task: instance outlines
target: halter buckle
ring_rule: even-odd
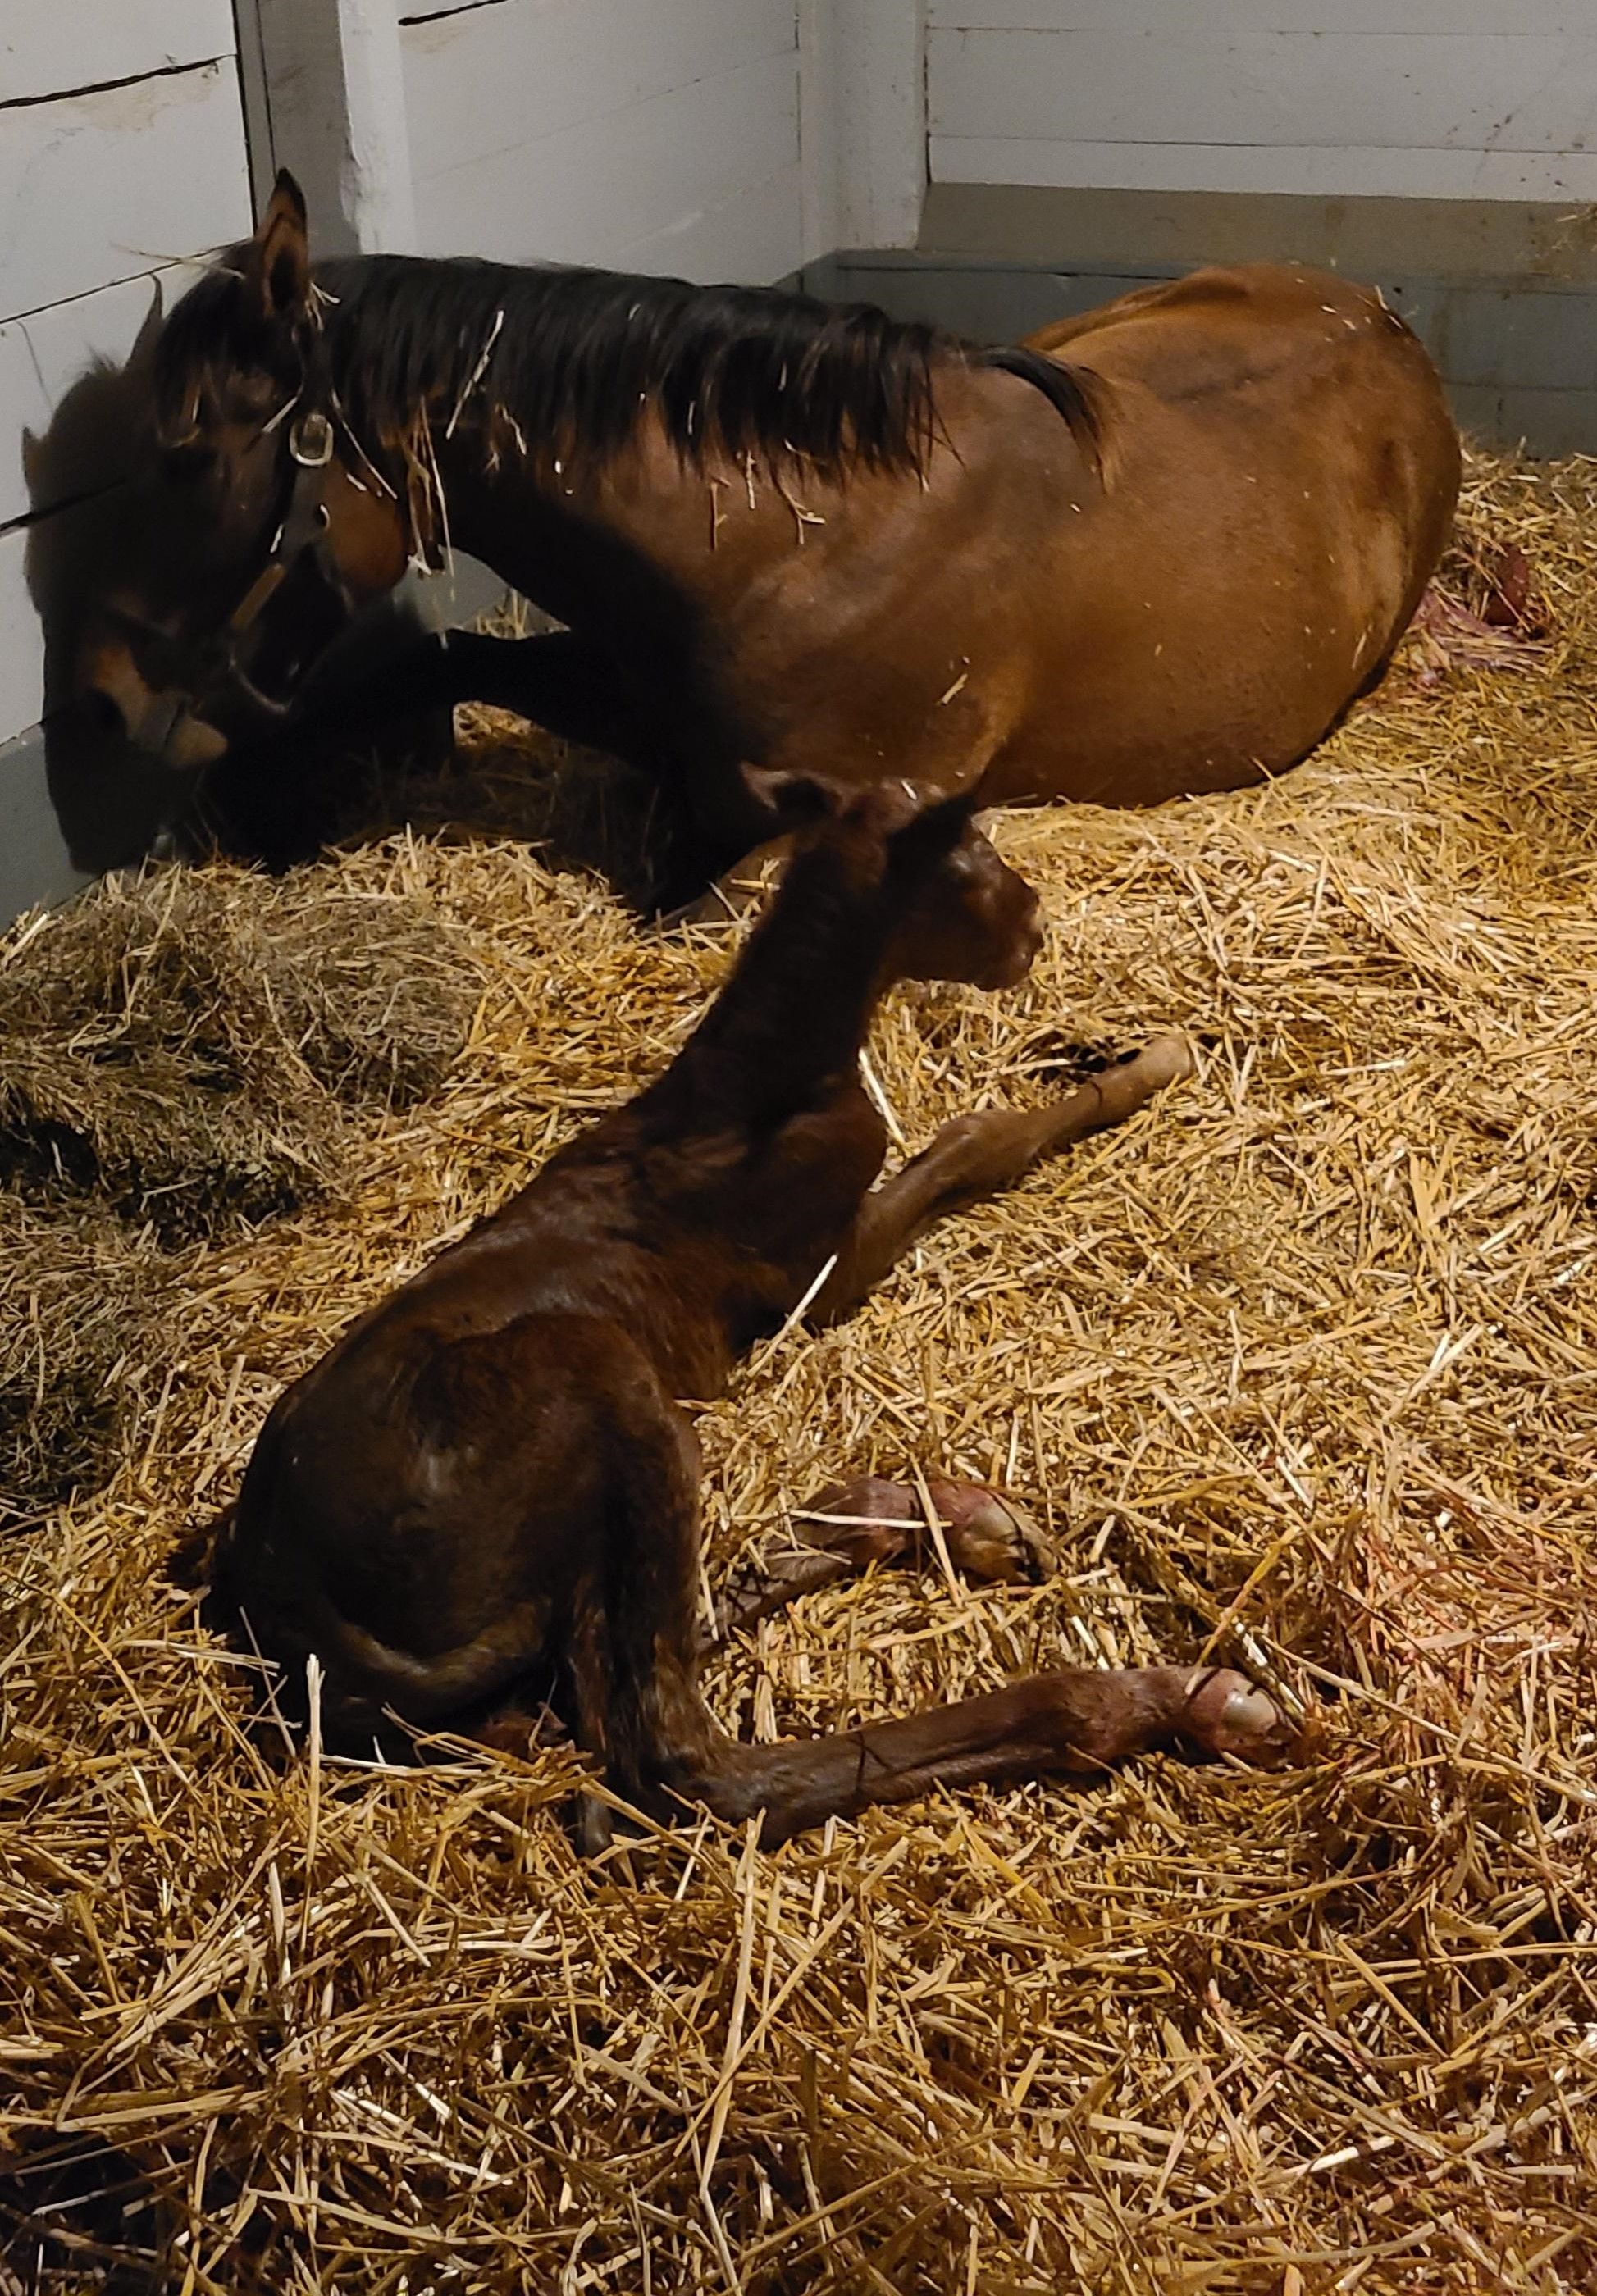
[[[307,468],[321,468],[332,460],[334,446],[333,426],[325,411],[313,409],[302,415],[291,430],[289,441],[291,455],[297,463]]]

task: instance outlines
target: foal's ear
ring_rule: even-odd
[[[952,851],[962,840],[980,807],[978,777],[951,795],[932,795],[896,833],[894,847],[918,854]]]
[[[810,830],[837,815],[850,793],[844,786],[816,775],[773,769],[745,764],[742,770],[746,783],[754,798],[771,811],[784,832]]]
[[[305,201],[297,183],[287,169],[281,169],[251,244],[247,279],[259,297],[263,316],[271,321],[300,317],[309,307],[310,275]]]

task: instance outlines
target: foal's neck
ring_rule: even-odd
[[[864,865],[869,858],[835,833],[794,860],[768,914],[760,921],[734,972],[661,1085],[675,1095],[686,1088],[712,1121],[742,1111],[753,1120],[778,1119],[813,1104],[841,1079],[852,1078],[876,1004],[890,981],[900,897]]]

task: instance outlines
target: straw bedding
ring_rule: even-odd
[[[768,1348],[700,1425],[708,1461],[709,1581],[841,1472],[951,1471],[1012,1486],[1061,1545],[1050,1584],[977,1591],[890,1570],[805,1600],[720,1661],[711,1688],[729,1725],[770,1735],[967,1692],[1031,1665],[1227,1652],[1323,1707],[1319,1758],[1279,1779],[1145,1761],[1093,1792],[1038,1787],[878,1812],[766,1857],[712,1825],[646,1843],[629,1878],[580,1864],[560,1823],[571,1758],[454,1751],[424,1773],[278,1761],[243,1733],[249,1663],[212,1643],[161,1566],[179,1534],[226,1499],[266,1406],[342,1326],[669,1054],[728,961],[724,939],[646,939],[602,885],[502,836],[412,837],[351,849],[293,882],[303,903],[419,901],[469,939],[483,962],[483,1003],[449,1092],[350,1125],[346,1198],[194,1247],[167,1316],[173,1349],[108,1489],[0,1548],[8,1595],[0,1805],[0,2133],[11,2289],[745,2292],[1585,2291],[1597,2271],[1597,1738],[1593,1654],[1597,1185],[1597,467],[1473,467],[1465,537],[1523,546],[1549,635],[1518,648],[1436,627],[1319,758],[1272,788],[1130,818],[1057,809],[1003,821],[1002,846],[1046,890],[1049,947],[1022,991],[901,993],[872,1041],[872,1073],[909,1143],[960,1108],[1054,1091],[1080,1056],[1181,1024],[1202,1048],[1198,1078],[1132,1123],[934,1234],[852,1325]],[[440,791],[440,809],[503,821],[506,726],[476,721],[482,780]]]

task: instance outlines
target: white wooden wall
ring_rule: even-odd
[[[797,15],[793,0],[489,0],[462,10],[456,0],[409,0],[401,29],[404,81],[418,241],[425,253],[478,253],[512,260],[549,259],[712,278],[772,279],[796,268],[802,259]]]
[[[1597,200],[1597,0],[928,0],[927,70],[930,175],[934,181],[1164,190],[1583,201]]]
[[[48,430],[62,397],[95,358],[120,362],[134,342],[175,260],[248,228],[249,185],[231,0],[0,0],[0,742],[37,721],[44,704],[44,645],[29,591],[29,560],[56,538],[41,531],[48,521],[82,519],[85,501],[116,475],[119,439],[102,438],[40,464],[28,440]]]

